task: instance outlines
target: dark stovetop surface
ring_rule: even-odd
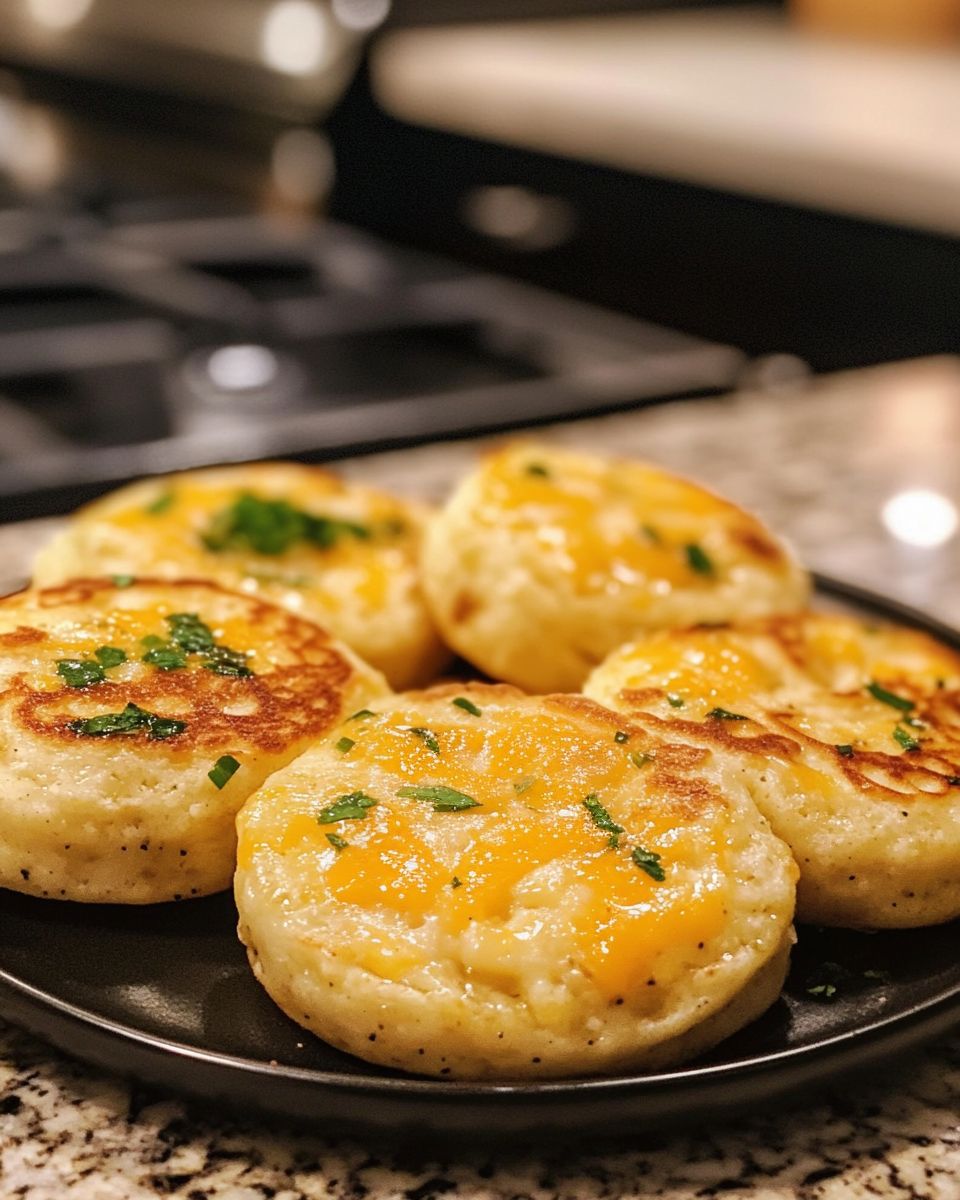
[[[21,519],[61,510],[132,476],[210,463],[279,455],[321,459],[356,451],[612,408],[646,400],[727,388],[744,362],[740,352],[459,265],[398,248],[336,223],[288,226],[186,197],[151,197],[99,205],[48,205],[42,210],[0,206],[0,519]]]

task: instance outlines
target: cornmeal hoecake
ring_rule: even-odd
[[[318,467],[277,462],[213,468],[135,482],[79,510],[61,533],[39,553],[34,565],[34,583],[45,587],[71,578],[127,574],[166,578],[206,578],[282,606],[331,630],[399,688],[429,682],[449,656],[421,597],[418,560],[422,528],[428,511],[426,506],[345,481]]]
[[[652,465],[591,456],[545,445],[518,442],[485,457],[427,528],[422,557],[425,593],[442,634],[455,650],[490,676],[535,692],[578,690],[589,672],[613,649],[634,636],[656,629],[793,611],[804,606],[810,591],[809,577],[780,542],[755,517],[697,485]]]
[[[758,812],[740,778],[716,752],[673,743],[579,696],[532,698],[505,684],[445,686],[374,702],[348,718],[253,795],[238,816],[238,867],[235,886],[241,932],[255,975],[288,1016],[334,1045],[369,1061],[432,1076],[466,1078],[554,1077],[620,1068],[655,1068],[693,1057],[766,1010],[780,992],[791,944],[796,865]]]
[[[584,688],[588,696],[630,715],[649,714],[670,738],[715,750],[749,778],[752,795],[778,835],[791,846],[799,865],[798,918],[827,925],[898,928],[938,923],[960,916],[960,655],[921,632],[838,615],[808,613],[729,627],[659,633],[618,649],[594,672]]]
[[[118,580],[84,580],[0,599],[0,885],[37,896],[92,902],[149,903],[200,895],[229,887],[235,863],[234,817],[242,802],[272,774],[355,708],[389,691],[382,677],[316,625],[257,598],[231,593],[209,582]]]

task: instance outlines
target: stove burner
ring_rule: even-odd
[[[212,213],[208,199],[191,209],[183,197],[171,198],[165,220],[161,198],[100,204],[95,212],[51,208],[43,214],[0,204],[0,290],[0,497],[6,498],[0,519],[21,519],[62,510],[131,477],[211,463],[280,455],[319,460],[345,453],[580,414],[652,399],[729,388],[744,363],[740,352],[394,246],[340,225],[317,225],[292,232],[256,216]]]

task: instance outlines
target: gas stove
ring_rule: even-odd
[[[134,476],[279,455],[317,462],[350,453],[588,413],[664,398],[727,389],[743,367],[741,352],[390,244],[342,224],[322,222],[292,225],[192,198],[136,198],[100,204],[0,208],[0,521],[59,512]]]

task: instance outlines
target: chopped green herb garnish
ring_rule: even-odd
[[[196,613],[185,612],[168,615],[165,620],[170,629],[170,641],[188,653],[197,653],[212,650],[216,644],[212,631],[206,623],[202,621]]]
[[[95,650],[94,654],[96,659],[103,668],[108,669],[119,665],[126,661],[127,657],[126,652],[120,648],[109,646],[101,646]]]
[[[451,888],[456,889],[462,886],[462,882],[457,876],[453,876],[451,880]]]
[[[734,713],[721,707],[715,707],[707,713],[707,717],[724,720],[737,721],[748,720],[749,718],[741,714]]]
[[[357,791],[337,798],[333,803],[321,810],[317,818],[318,824],[323,825],[333,823],[347,819],[362,819],[367,815],[367,811],[379,802],[361,791]]]
[[[655,527],[645,522],[641,527],[642,531],[651,542],[658,545],[662,543],[662,537]]]
[[[898,725],[893,734],[893,738],[902,746],[905,751],[916,751],[920,749],[920,741]]]
[[[407,731],[414,735],[422,741],[430,751],[437,755],[440,755],[440,745],[435,735],[428,729],[421,727],[409,727]]]
[[[631,851],[631,858],[634,863],[656,881],[663,881],[665,877],[664,868],[660,865],[661,857],[658,853],[650,851],[638,846]]]
[[[631,756],[631,760],[637,768],[642,768],[654,760],[655,756],[651,753],[645,752],[634,752]]]
[[[339,835],[335,833],[327,833],[325,836],[330,844],[339,852],[348,847],[349,843]]]
[[[151,740],[165,740],[180,733],[188,727],[186,722],[171,718],[164,718],[146,711],[133,703],[129,703],[121,713],[103,714],[91,718],[74,720],[67,724],[70,730],[83,736],[109,736],[132,733],[145,728]]]
[[[228,549],[249,548],[263,555],[280,555],[296,543],[303,541],[320,548],[329,548],[345,536],[366,541],[371,535],[370,527],[355,522],[338,518],[314,515],[295,507],[284,500],[265,500],[251,493],[242,493],[232,505],[215,516],[202,541],[209,550],[219,552]]]
[[[134,576],[130,574],[117,574],[110,577],[114,585],[118,588],[123,589],[132,586],[136,581]]]
[[[886,983],[890,981],[891,977],[889,972],[881,970],[869,969],[862,972],[863,978],[873,981]]]
[[[444,785],[428,785],[424,786],[409,786],[400,788],[397,793],[398,797],[425,801],[432,804],[434,811],[441,812],[456,812],[479,806],[479,802],[466,794]]]
[[[140,639],[140,646],[147,650],[165,648],[168,644],[164,639],[156,635],[151,634],[145,636]]]
[[[352,721],[372,717],[376,715],[372,710],[366,709],[360,709],[345,720]]]
[[[551,471],[543,464],[538,462],[527,463],[525,470],[526,474],[530,476],[545,478],[551,478]]]
[[[689,567],[698,574],[711,575],[716,571],[712,560],[698,543],[689,543],[684,547]]]
[[[617,731],[614,736],[614,741],[618,744],[623,744],[629,741],[629,734],[623,731]]]
[[[616,849],[619,845],[619,835],[624,832],[623,827],[614,822],[609,813],[601,803],[594,792],[583,799],[583,804],[589,813],[593,822],[597,827],[610,835],[608,841],[610,846]]]
[[[523,794],[531,788],[537,780],[533,777],[525,777],[513,783],[513,787],[515,792],[518,796]]]
[[[825,961],[815,968],[805,980],[804,991],[807,996],[822,1002],[831,1002],[844,990],[849,988],[856,983],[856,975],[838,962]]]
[[[913,701],[889,691],[873,680],[865,689],[877,700],[903,712],[910,712],[915,706]]]
[[[186,657],[180,649],[167,645],[162,645],[149,650],[142,656],[142,661],[166,671],[186,668]]]
[[[685,703],[682,697],[675,693],[669,692],[666,697],[671,707],[678,708],[683,707]]]
[[[57,674],[72,688],[82,688],[91,686],[104,682],[105,678],[104,669],[100,663],[91,660],[73,659],[66,659],[57,661]]]
[[[921,729],[925,729],[926,727],[925,723],[921,720],[908,714],[900,718],[902,724],[904,724],[912,728]]]
[[[835,746],[835,748],[841,756],[848,758],[854,756],[854,750],[852,744],[839,744]]]
[[[165,740],[180,733],[187,727],[187,723],[178,719],[163,718],[153,714],[146,714],[145,724],[148,730],[148,737],[152,740]]]
[[[224,646],[214,646],[207,654],[206,661],[202,664],[204,669],[223,676],[240,677],[251,677],[254,673],[247,664],[246,654]]]
[[[158,515],[167,511],[173,505],[176,496],[172,490],[167,490],[158,495],[152,502],[145,507],[144,511],[152,515]]]
[[[230,755],[224,755],[219,758],[214,766],[208,773],[208,777],[220,791],[241,766],[237,759]]]
[[[468,713],[479,718],[482,714],[481,709],[466,697],[460,697],[453,699],[451,703]]]
[[[354,747],[356,743],[355,740],[343,735],[335,744],[335,749],[341,753],[345,753]]]

